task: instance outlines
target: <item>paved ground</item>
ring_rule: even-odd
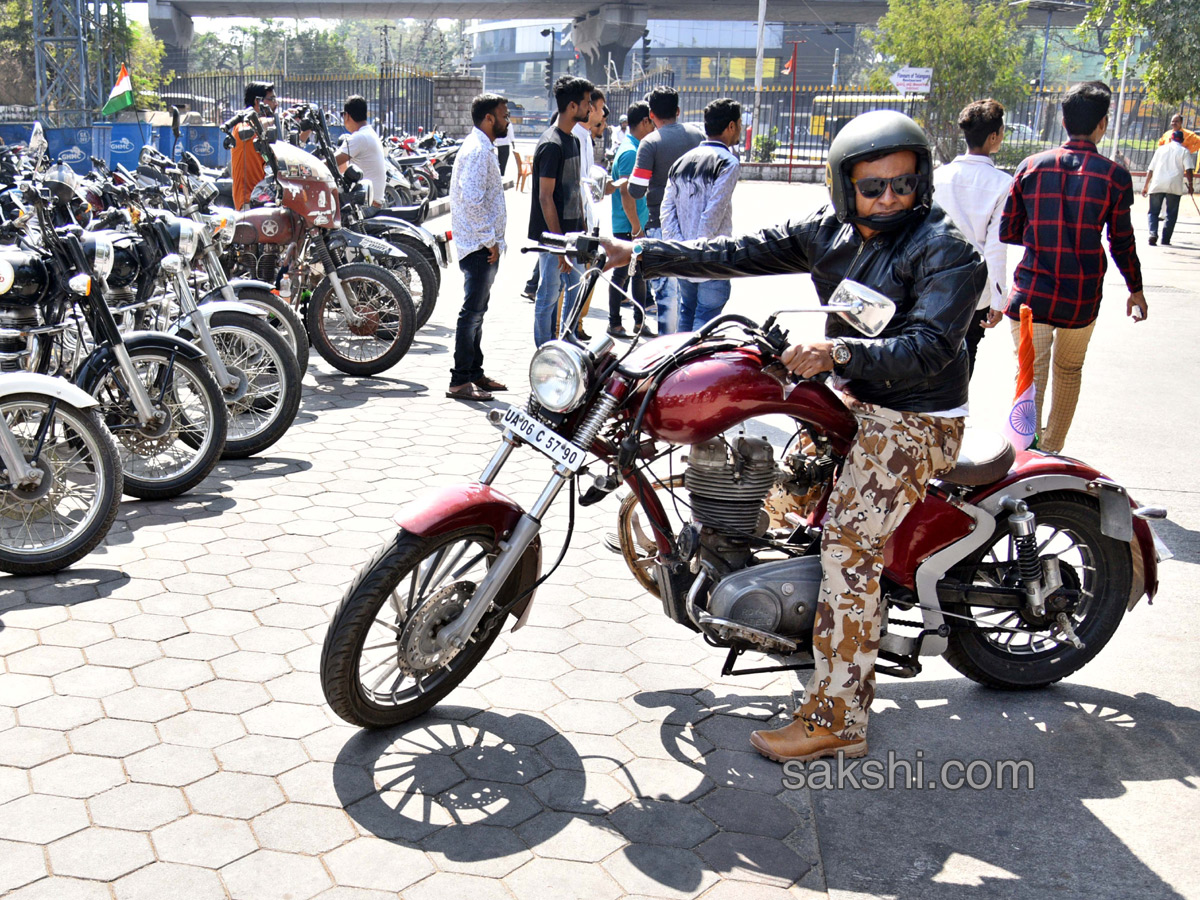
[[[1129,486],[1140,500],[1172,507],[1161,533],[1180,559],[1163,567],[1161,600],[1135,609],[1099,660],[1065,684],[1029,695],[984,692],[935,660],[916,681],[880,680],[870,757],[923,761],[927,774],[947,760],[1030,759],[1037,768],[1033,791],[784,790],[779,767],[748,751],[747,732],[787,709],[795,680],[772,675],[720,681],[721,655],[668,621],[599,542],[615,518],[613,502],[582,510],[577,539],[562,568],[539,594],[529,627],[504,639],[446,706],[407,728],[367,735],[336,721],[324,707],[315,671],[328,616],[361,563],[390,532],[389,514],[421,488],[475,477],[495,444],[481,409],[443,398],[461,276],[449,270],[442,304],[407,358],[384,378],[348,379],[314,364],[297,426],[266,458],[222,465],[194,494],[170,503],[126,502],[104,549],[55,579],[0,579],[0,887],[14,898],[385,898],[740,898],[1200,897],[1194,862],[1200,800],[1196,566],[1200,559],[1200,483],[1195,476],[1197,336],[1199,221],[1193,212],[1170,249],[1145,247],[1151,319],[1135,328],[1120,316],[1123,296],[1114,283],[1089,358],[1071,450]],[[502,268],[487,328],[488,369],[522,394],[533,306],[518,295],[530,263],[511,252]],[[986,340],[971,402],[979,425],[1000,420],[1010,396],[1012,364],[1007,334]],[[737,200],[740,224],[774,220],[819,202],[816,189],[743,184]],[[807,281],[790,276],[737,284],[732,303],[756,316],[812,297]],[[523,450],[503,473],[502,486],[526,501],[547,476],[542,458]],[[510,202],[512,243],[519,246],[529,203],[525,194]],[[551,557],[563,533],[565,509],[559,510],[546,541]],[[599,302],[587,327],[603,328]],[[820,326],[798,318],[796,335]]]

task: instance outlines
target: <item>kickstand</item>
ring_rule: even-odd
[[[744,675],[792,671],[812,670],[815,665],[811,662],[798,664],[752,668],[734,671],[734,666],[738,658],[745,652],[745,648],[731,647],[721,670],[722,678],[731,675]]]

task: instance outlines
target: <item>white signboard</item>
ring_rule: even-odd
[[[893,74],[889,79],[893,86],[901,93],[927,93],[930,91],[933,68],[922,68],[905,66]]]

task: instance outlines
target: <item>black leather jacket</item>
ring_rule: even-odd
[[[969,374],[965,336],[986,280],[986,263],[936,203],[927,215],[900,229],[864,241],[852,224],[840,224],[829,206],[804,219],[748,235],[689,242],[646,240],[640,262],[645,277],[682,276],[716,278],[810,272],[821,303],[826,302],[843,279],[850,278],[882,292],[896,303],[896,314],[878,338],[865,338],[837,315],[827,317],[826,336],[845,340],[852,352],[850,363],[834,370],[849,380],[848,389],[857,399],[900,411],[933,413],[961,407],[967,403]]]

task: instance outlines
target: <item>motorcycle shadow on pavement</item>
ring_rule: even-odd
[[[916,900],[1048,896],[1115,898],[1181,897],[1161,873],[1192,878],[1191,841],[1179,842],[1178,823],[1196,818],[1200,767],[1200,712],[1143,692],[1130,696],[1068,681],[1038,692],[987,691],[961,679],[881,683],[870,730],[868,759],[879,760],[885,773],[891,760],[923,763],[919,787],[901,786],[910,770],[894,764],[898,784],[876,790],[844,785],[808,789],[828,889]],[[998,784],[998,761],[1029,761],[1033,788],[1024,774]],[[955,789],[965,766],[977,760],[973,780]],[[805,767],[810,775],[824,762]]]
[[[29,610],[39,607],[68,607],[107,597],[129,583],[131,578],[117,567],[110,568],[76,566],[52,575],[0,575],[0,632],[9,626],[4,620],[5,613],[18,608]]]

